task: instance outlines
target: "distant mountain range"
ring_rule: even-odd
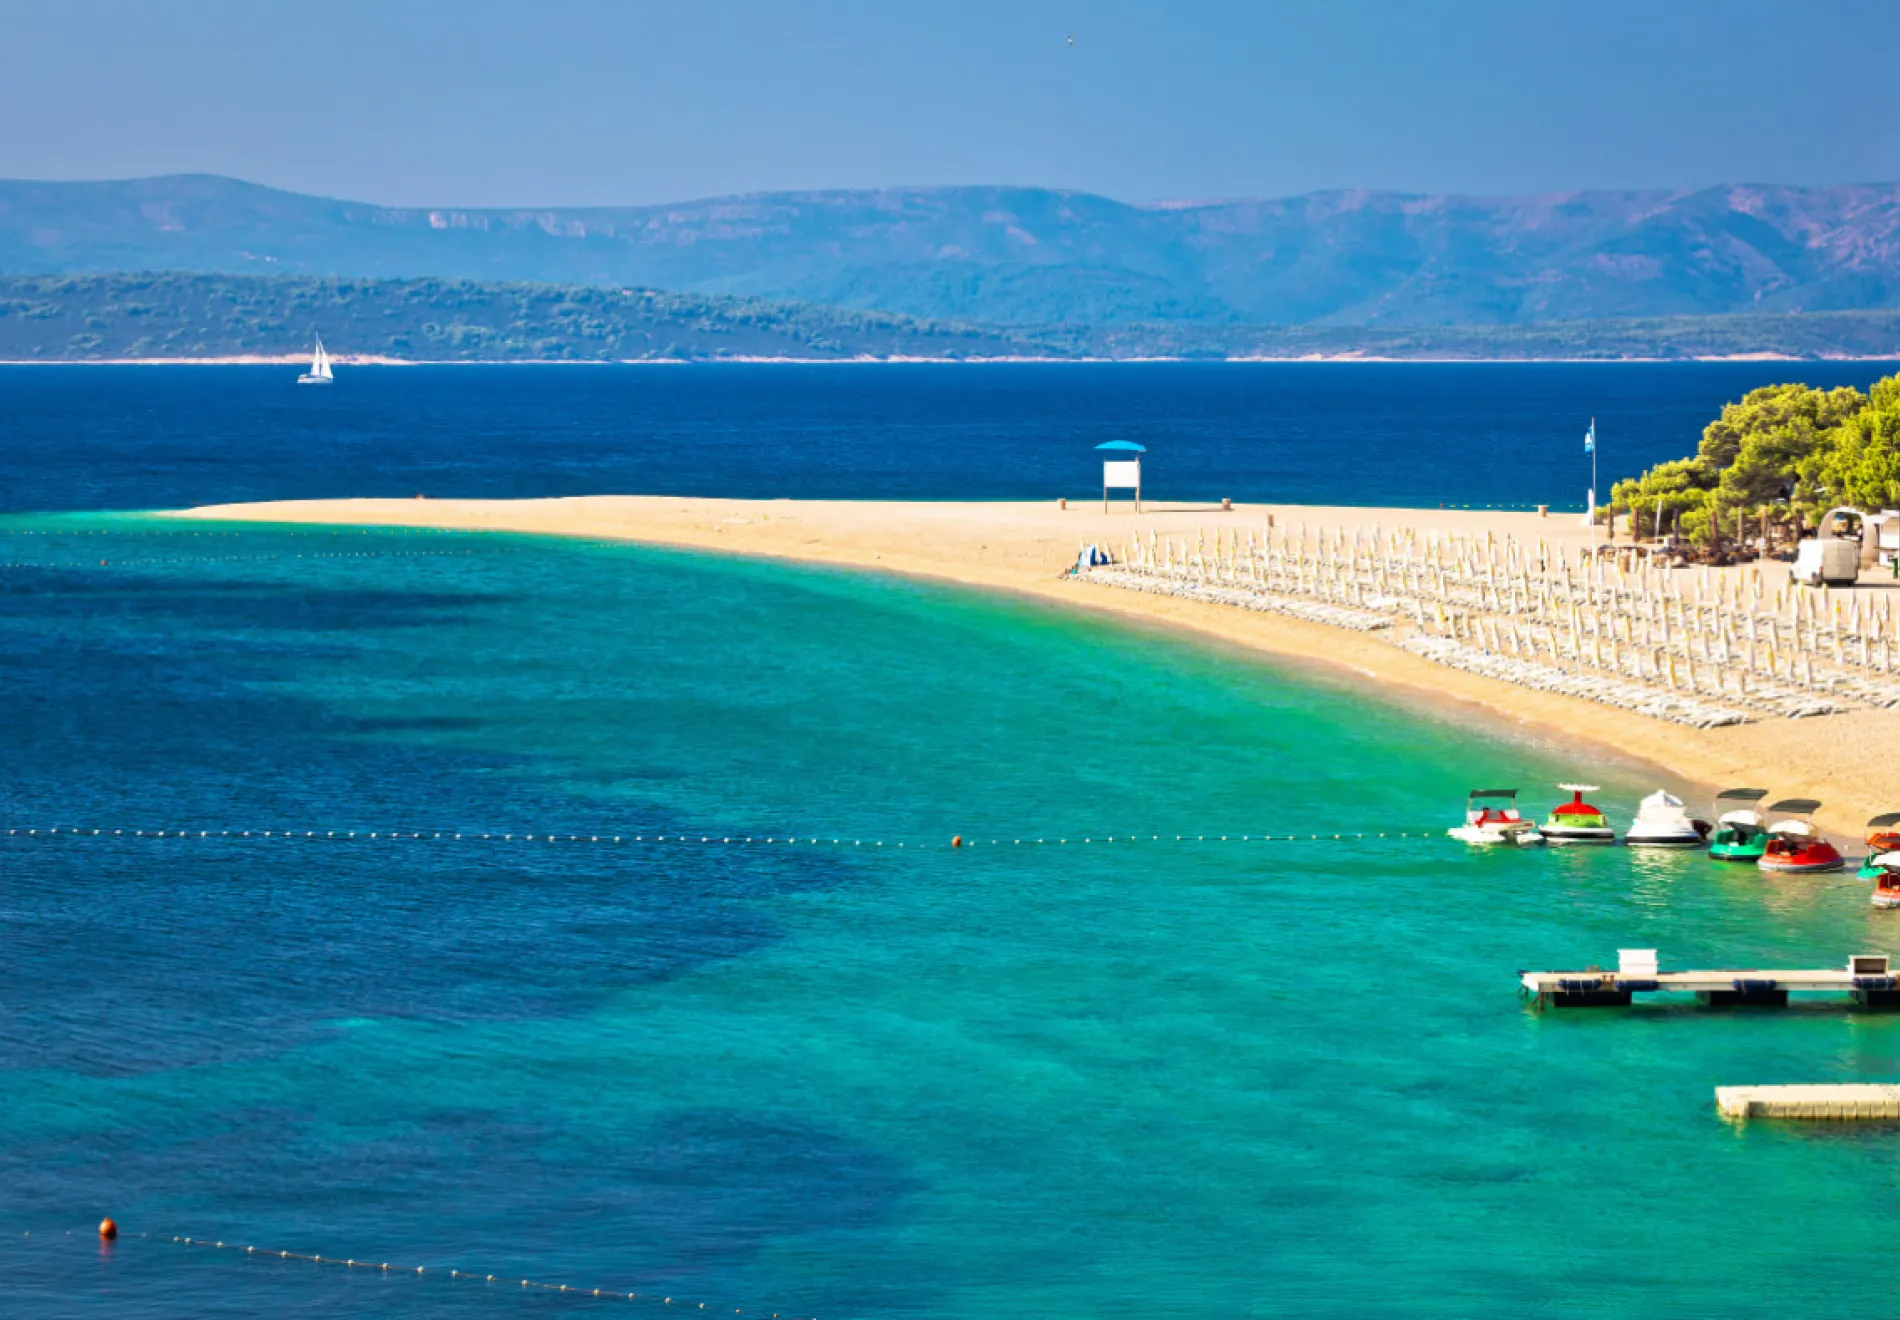
[[[1341,327],[1498,326],[1605,318],[1864,310],[1900,308],[1900,184],[1807,188],[1739,184],[1688,192],[1584,192],[1534,197],[1469,197],[1333,191],[1285,199],[1131,205],[1092,195],[1032,188],[960,187],[758,194],[648,207],[493,210],[398,208],[306,196],[206,175],[95,183],[0,182],[0,273],[35,274],[150,270],[545,282],[789,300],[944,320],[1023,326],[1165,323]]]
[[[1108,326],[987,327],[843,308],[585,285],[168,273],[0,277],[0,360],[49,362],[269,357],[307,353],[316,333],[338,354],[408,361],[702,361],[739,358],[874,359],[1349,357],[1474,359],[1679,358],[1774,353],[1794,357],[1900,357],[1900,310],[1676,318],[1631,318],[1502,326],[1260,326],[1176,321]]]

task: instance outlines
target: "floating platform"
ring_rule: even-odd
[[[1716,1103],[1719,1114],[1726,1119],[1768,1118],[1843,1121],[1900,1120],[1900,1084],[1816,1084],[1716,1087]]]
[[[1790,992],[1831,992],[1847,994],[1856,1003],[1870,1007],[1900,1007],[1900,978],[1891,973],[1887,955],[1853,955],[1844,969],[1757,969],[1660,972],[1654,950],[1621,950],[1618,969],[1520,973],[1522,987],[1541,1004],[1563,1008],[1628,1006],[1637,994],[1694,993],[1700,1002],[1714,1006],[1786,1006]]]

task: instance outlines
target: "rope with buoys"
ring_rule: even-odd
[[[130,1235],[141,1239],[203,1249],[229,1251],[254,1258],[307,1262],[375,1272],[390,1276],[415,1276],[473,1283],[494,1284],[572,1296],[647,1303],[656,1306],[689,1310],[709,1310],[709,1303],[655,1293],[573,1285],[458,1268],[399,1265],[383,1261],[314,1253],[303,1253],[211,1239],[141,1232]],[[102,1243],[110,1244],[120,1237],[120,1226],[109,1216],[99,1224],[98,1235]],[[775,1320],[817,1320],[816,1316],[785,1316],[780,1313],[755,1310],[750,1314]],[[746,1307],[732,1306],[729,1314],[747,1315]],[[729,1313],[722,1303],[712,1313]],[[20,1236],[32,1238],[30,1230]],[[71,1229],[64,1236],[74,1236]]]
[[[1132,834],[974,839],[955,834],[947,843],[801,835],[757,836],[694,834],[614,835],[566,833],[385,830],[338,830],[154,829],[55,826],[51,827],[7,827],[0,839],[66,840],[114,839],[351,842],[529,843],[620,846],[639,845],[693,846],[789,846],[913,850],[1075,846],[1150,843],[1207,844],[1228,843],[1298,843],[1442,838],[1440,830],[1367,831],[1326,833],[1243,833],[1184,835]]]

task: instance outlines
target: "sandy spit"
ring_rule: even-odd
[[[1900,709],[1696,730],[1562,695],[1535,691],[1435,665],[1368,636],[1299,620],[1163,596],[1080,585],[1062,577],[1084,541],[1118,545],[1138,533],[1193,537],[1199,529],[1263,527],[1271,515],[1281,527],[1411,527],[1573,544],[1588,538],[1579,515],[1267,505],[1153,504],[1138,518],[1124,504],[1105,516],[1099,502],[973,503],[730,500],[655,496],[592,496],[527,500],[358,499],[208,506],[167,515],[210,520],[482,530],[613,539],[905,574],[996,590],[1199,635],[1224,644],[1297,662],[1344,684],[1371,684],[1387,695],[1550,747],[1577,747],[1583,774],[1592,751],[1652,766],[1659,782],[1710,794],[1720,787],[1748,784],[1825,801],[1820,824],[1855,839],[1868,816],[1900,808]]]

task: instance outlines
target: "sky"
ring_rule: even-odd
[[[990,183],[1076,188],[1132,201],[1286,195],[1333,187],[1497,194],[1597,188],[1691,188],[1732,181],[1816,184],[1900,180],[1899,4],[1892,0],[1591,0],[1587,3],[1317,0],[994,3],[989,0],[686,0],[520,1],[0,0],[0,178],[80,179],[211,172],[312,193],[411,207],[642,204],[774,189]]]

